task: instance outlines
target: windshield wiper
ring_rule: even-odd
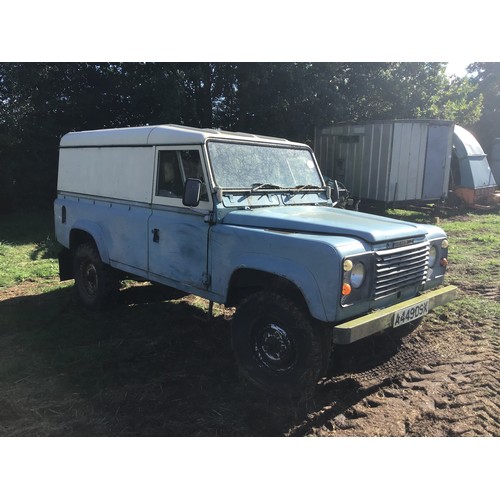
[[[295,186],[294,190],[296,190],[296,192],[301,191],[307,189],[312,189],[323,190],[324,188],[320,186],[305,184],[307,185],[301,185]]]
[[[254,192],[263,189],[282,189],[280,186],[268,183],[254,183],[251,188],[251,192]]]

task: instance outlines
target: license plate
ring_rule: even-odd
[[[429,312],[429,301],[427,300],[417,304],[403,309],[395,313],[393,319],[393,327],[397,327],[410,322],[423,316]]]

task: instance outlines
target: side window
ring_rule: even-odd
[[[159,160],[157,190],[156,195],[161,196],[179,198],[183,197],[183,187],[184,183],[181,171],[181,167],[179,163],[179,159],[176,151],[159,151]]]
[[[182,198],[184,189],[185,180],[190,177],[199,179],[203,182],[201,194],[201,201],[209,201],[206,185],[204,179],[199,150],[161,150],[158,154],[158,175],[156,193],[157,196],[176,198]]]
[[[201,201],[209,201],[208,197],[207,188],[204,179],[203,172],[200,159],[199,151],[195,150],[185,150],[180,152],[183,167],[184,171],[185,179],[190,178],[196,178],[202,181],[201,197]]]

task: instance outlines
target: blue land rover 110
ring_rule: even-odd
[[[443,285],[449,247],[445,233],[438,227],[407,222],[335,208],[311,149],[306,145],[272,137],[169,125],[71,132],[61,138],[58,178],[58,194],[54,204],[56,236],[64,248],[59,257],[61,280],[73,279],[82,302],[90,307],[102,307],[117,289],[121,278],[130,277],[161,284],[229,306],[237,306],[232,321],[232,345],[240,370],[251,381],[270,392],[303,392],[325,374],[333,344],[347,344],[380,331],[413,323],[436,307],[456,298],[457,288]]]

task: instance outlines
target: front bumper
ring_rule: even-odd
[[[427,300],[429,301],[429,311],[437,307],[456,299],[458,292],[457,286],[447,286],[436,290],[431,290],[416,297],[386,308],[379,310],[373,312],[335,326],[333,330],[333,342],[337,344],[349,344],[383,330],[392,326],[394,315],[405,308],[415,305]]]

